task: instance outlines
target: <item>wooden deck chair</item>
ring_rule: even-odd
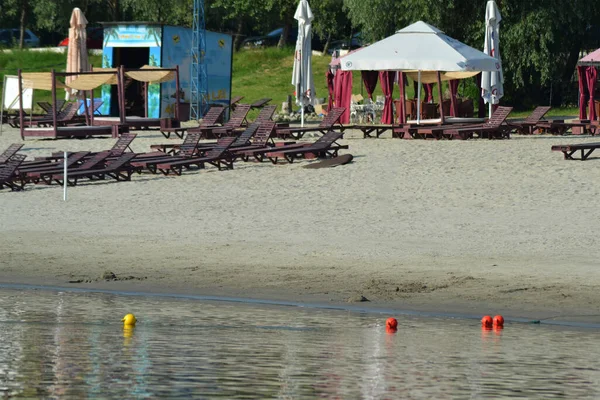
[[[131,163],[137,173],[141,173],[145,168],[152,173],[157,173],[157,169],[156,166],[161,163],[170,161],[187,159],[198,156],[198,145],[201,135],[200,133],[188,133],[184,142],[177,150],[177,152],[170,155],[164,152],[150,153],[150,156],[138,155]]]
[[[255,122],[259,123],[271,120],[276,110],[277,106],[273,105],[267,105],[261,109],[254,121]]]
[[[129,181],[134,170],[130,163],[136,155],[135,153],[126,153],[117,158],[107,162],[104,168],[75,171],[67,174],[67,185],[76,186],[80,179],[98,180],[102,180],[108,177],[115,179],[117,181]]]
[[[286,147],[272,149],[271,152],[266,152],[266,157],[270,159],[275,165],[282,157],[290,163],[292,163],[295,159],[300,158],[309,153],[313,154],[319,158],[332,157],[330,158],[337,157],[339,150],[348,148],[348,146],[338,144],[337,141],[342,138],[343,132],[329,131],[313,143],[302,145],[300,146],[292,145],[292,147],[286,149]]]
[[[487,137],[491,139],[498,138],[510,138],[510,132],[511,128],[504,122],[512,110],[512,107],[499,106],[485,123],[481,124],[451,125],[417,126],[412,126],[407,128],[410,134],[413,138],[431,139],[461,139],[463,140],[473,138],[475,133],[480,137]]]
[[[193,127],[185,128],[187,127],[165,128],[161,128],[161,132],[166,138],[170,138],[171,134],[175,134],[179,138],[183,138],[184,135],[188,130],[193,129],[191,130],[198,129],[204,127],[211,127],[218,126],[218,122],[221,120],[225,110],[225,108],[221,106],[211,106],[197,127]]]
[[[200,127],[187,130],[190,132],[200,132],[203,134],[203,138],[207,139],[212,138],[220,138],[224,136],[228,136],[233,134],[235,130],[242,128],[247,125],[247,115],[250,110],[250,105],[246,104],[239,104],[233,112],[231,113],[229,121],[228,121],[220,127]]]
[[[540,123],[545,115],[551,108],[550,106],[539,106],[535,108],[533,112],[522,121],[507,121],[507,124],[512,128],[519,134],[534,134],[537,130],[537,124]]]
[[[261,108],[267,105],[272,99],[270,98],[262,98],[250,104],[250,107],[253,109],[257,108]]]
[[[236,96],[232,98],[231,98],[229,106],[230,110],[234,112],[235,108],[240,101],[245,97],[243,96]]]
[[[22,144],[14,143],[16,144],[12,144],[5,150],[0,154],[0,167],[4,164],[20,150],[23,146],[23,144]]]
[[[36,183],[40,181],[41,175],[48,174],[61,173],[64,171],[65,161],[64,159],[58,162],[30,167],[19,168],[19,172],[22,182],[31,182]],[[67,168],[70,169],[83,162],[84,158],[89,155],[90,152],[84,151],[70,154],[67,158],[66,161]]]
[[[317,127],[304,127],[280,128],[276,129],[275,136],[281,138],[285,138],[292,137],[296,139],[299,139],[303,137],[305,133],[312,132],[317,132],[324,134],[333,129],[335,129],[343,133],[345,128],[339,121],[342,115],[345,111],[345,107],[335,107],[330,110],[328,114]]]
[[[73,172],[78,171],[76,172],[88,171],[94,169],[101,169],[105,167],[107,161],[111,155],[110,151],[104,151],[95,154],[91,157],[86,160],[73,171],[67,171],[67,175]],[[46,171],[39,175],[39,179],[45,183],[48,184],[55,182],[62,186],[64,180],[63,171],[51,172]]]
[[[588,159],[593,152],[600,147],[600,142],[596,142],[592,143],[580,143],[576,144],[556,145],[552,146],[551,149],[553,151],[559,151],[563,153],[565,160],[579,160],[583,161]],[[579,151],[581,156],[579,158],[572,156]]]
[[[236,139],[232,137],[227,137],[219,140],[214,148],[210,150],[202,157],[193,158],[162,163],[157,165],[157,169],[165,175],[169,175],[170,173],[174,173],[177,175],[181,175],[184,168],[189,169],[193,166],[195,166],[199,169],[204,169],[206,164],[210,164],[216,167],[220,170],[229,169],[233,169],[234,158],[228,151],[231,145]]]
[[[14,154],[4,165],[3,167],[0,167],[0,189],[6,187],[11,189],[11,191],[21,191],[24,187],[24,183],[18,179],[18,169],[22,162],[26,159],[26,155],[18,154]]]

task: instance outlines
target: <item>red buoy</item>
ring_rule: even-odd
[[[493,324],[493,320],[491,316],[485,315],[481,320],[482,327],[487,328],[492,328]]]
[[[502,328],[504,324],[504,319],[501,315],[497,315],[493,317],[493,326]]]
[[[398,323],[396,319],[392,317],[391,317],[386,320],[386,331],[389,332],[396,332]]]

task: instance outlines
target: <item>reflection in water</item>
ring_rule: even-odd
[[[29,290],[0,290],[0,396],[31,398],[47,397],[100,398],[122,396],[126,398],[168,397],[237,398],[359,398],[368,399],[486,397],[597,398],[599,373],[596,363],[600,353],[596,345],[598,332],[510,323],[504,330],[482,330],[478,321],[405,317],[400,319],[397,333],[386,332],[385,315],[182,300]],[[122,327],[121,318],[131,311],[140,319],[134,328]]]

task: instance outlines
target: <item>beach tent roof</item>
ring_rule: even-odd
[[[580,60],[579,59],[578,65],[583,66],[600,66],[600,49],[598,49],[593,52],[587,55]]]
[[[65,85],[70,88],[80,90],[92,90],[102,85],[106,84],[113,85],[117,84],[117,74],[115,69],[114,73],[99,73],[89,74],[73,75],[74,79]],[[94,72],[102,72],[95,68]]]
[[[23,88],[28,89],[52,90],[52,73],[48,72],[37,72],[33,73],[22,73],[22,82]],[[61,82],[55,79],[56,88],[65,88],[65,85]]]
[[[156,67],[146,65],[141,68],[143,70],[130,71],[126,71],[125,75],[137,81],[144,82],[155,83],[159,83],[169,81],[175,79],[176,74],[174,70],[170,69],[164,69]]]
[[[419,21],[386,38],[345,57],[341,64],[342,70],[368,70],[437,71],[460,72],[471,71],[496,71],[502,68],[498,60],[484,53],[446,35],[438,29],[422,21]]]

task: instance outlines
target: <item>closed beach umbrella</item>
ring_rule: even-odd
[[[313,81],[311,61],[312,57],[311,41],[312,37],[311,27],[311,23],[314,17],[307,0],[301,0],[293,17],[298,21],[298,37],[296,45],[293,69],[292,83],[295,87],[296,97],[297,104],[301,106],[301,123],[304,127],[304,107],[309,104],[313,104],[315,96],[314,81]]]
[[[83,13],[79,8],[74,8],[70,20],[69,37],[69,41],[67,53],[67,59],[66,72],[75,72],[88,71],[89,67],[86,39],[87,41],[86,28],[88,22]],[[69,97],[77,92],[77,91],[73,89],[66,89],[66,98],[68,101]],[[68,75],[65,80],[67,84],[76,78]]]
[[[503,77],[501,65],[501,59],[499,45],[499,30],[501,19],[502,19],[498,8],[494,0],[488,0],[486,10],[486,27],[484,49],[484,53],[489,55],[497,59],[499,67],[496,71],[482,71],[482,96],[485,102],[489,104],[490,114],[491,115],[492,104],[498,104],[503,95]]]

